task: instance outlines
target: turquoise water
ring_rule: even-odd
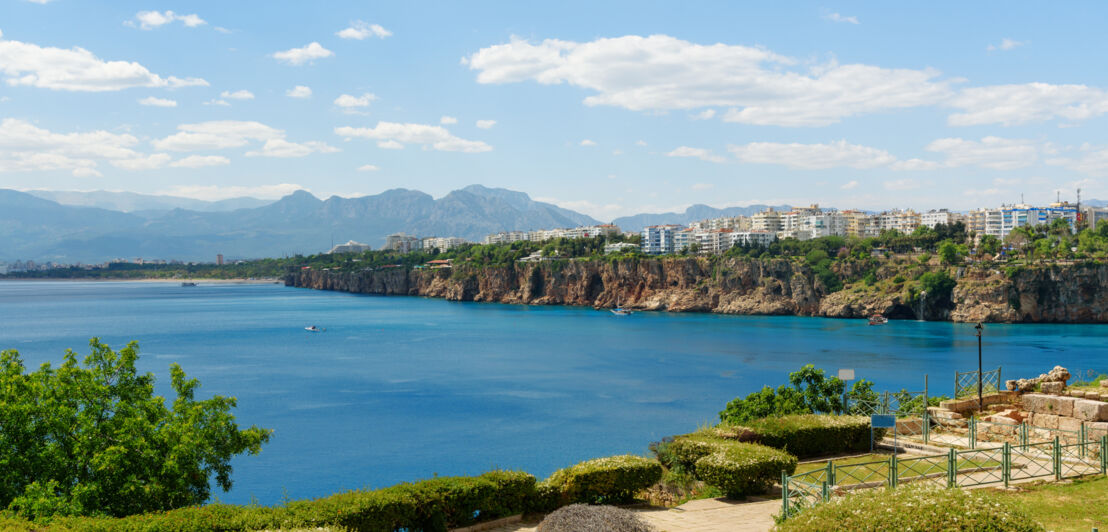
[[[66,347],[87,353],[87,339],[97,335],[116,348],[133,339],[141,343],[140,369],[156,373],[159,393],[168,394],[168,365],[175,361],[203,384],[198,396],[236,395],[239,423],[276,429],[272,439],[259,456],[235,458],[234,490],[218,495],[225,502],[276,504],[284,497],[309,498],[358,487],[379,487],[430,476],[480,473],[493,467],[522,469],[543,477],[558,468],[589,458],[621,453],[645,453],[649,442],[711,422],[730,398],[785,381],[789,372],[808,362],[829,370],[851,368],[883,389],[923,389],[923,374],[929,374],[932,394],[951,394],[954,371],[976,369],[976,342],[971,325],[898,321],[877,328],[861,320],[642,313],[621,317],[588,308],[517,306],[450,302],[423,298],[365,296],[263,285],[204,285],[188,289],[172,283],[0,282],[0,348],[17,348],[32,368],[45,361],[58,361]],[[1059,363],[1070,368],[1108,370],[1108,327],[1091,325],[986,325],[985,367],[1002,365],[1005,377],[1035,376]],[[303,330],[312,323],[328,329],[321,334]]]

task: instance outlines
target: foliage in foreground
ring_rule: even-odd
[[[218,396],[200,401],[194,398],[199,381],[188,378],[178,364],[171,365],[172,387],[177,397],[168,409],[163,398],[154,395],[154,375],[137,373],[138,344],[133,341],[117,353],[94,337],[90,342],[91,354],[80,364],[73,350],[66,351],[63,364],[55,369],[48,362],[34,372],[25,373],[22,359],[15,350],[0,352],[0,504],[26,519],[57,515],[99,515],[122,516],[201,504],[209,498],[211,477],[225,491],[232,488],[230,458],[245,452],[257,454],[272,432],[255,426],[240,431],[230,410],[236,406],[235,398]]]
[[[728,403],[725,408],[719,415],[721,422],[735,424],[768,417],[795,414],[828,413],[842,413],[844,409],[843,396],[845,389],[845,382],[835,377],[827,377],[822,369],[818,369],[809,363],[797,371],[789,374],[789,385],[782,385],[775,389],[768,386],[743,398],[736,398]],[[868,382],[863,380],[855,383],[856,389]]]
[[[661,464],[657,460],[633,455],[621,455],[590,460],[555,472],[542,484],[541,488],[545,490],[549,497],[554,497],[560,504],[577,503],[622,503],[631,501],[636,493],[650,487],[661,479],[663,472]]]
[[[812,532],[854,530],[907,532],[912,531],[954,531],[1039,532],[1046,530],[1020,510],[979,490],[971,491],[910,485],[894,489],[877,489],[834,498],[829,502],[807,509],[777,525],[776,532],[790,532],[797,531]]]
[[[750,429],[752,440],[768,446],[784,450],[801,458],[868,450],[870,446],[871,429],[869,418],[862,416],[840,416],[805,414],[777,417],[772,417],[749,421],[741,427],[731,427],[721,426],[721,430],[734,432],[743,428]],[[879,429],[874,438],[881,439],[884,434],[884,429]]]
[[[618,531],[623,532],[654,532],[654,528],[632,512],[611,506],[593,506],[582,504],[574,504],[562,508],[551,513],[539,524],[537,531],[542,532]]]
[[[1102,530],[1108,529],[1108,477],[1098,476],[1097,477],[1076,479],[1069,483],[1056,483],[1048,482],[1031,486],[1021,485],[1018,492],[998,491],[993,494],[997,499],[1011,504],[1024,513],[1033,517],[1048,529],[1057,532],[1086,532],[1095,528]]]
[[[743,442],[721,436],[711,430],[680,436],[655,448],[659,458],[669,468],[692,475],[696,478],[723,491],[728,497],[737,498],[763,492],[779,479],[782,471],[792,474],[797,465],[797,458],[789,453],[763,445]]]

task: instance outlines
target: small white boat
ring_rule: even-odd
[[[882,315],[876,314],[869,318],[868,323],[870,325],[883,325],[888,323],[888,319]]]
[[[305,327],[305,330],[311,332],[321,332],[326,330],[318,327],[313,325],[314,326]]]
[[[634,311],[620,307],[618,307],[610,310],[612,313],[618,316],[622,316],[631,315]]]

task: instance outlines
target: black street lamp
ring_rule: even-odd
[[[978,343],[978,360],[979,364],[978,375],[978,410],[980,413],[983,409],[983,391],[982,368],[982,333],[983,327],[981,323],[979,323],[975,326]]]

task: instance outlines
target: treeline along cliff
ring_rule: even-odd
[[[369,269],[299,270],[288,273],[284,283],[289,286],[379,295],[415,295],[453,300],[545,305],[569,305],[607,308],[619,305],[637,310],[763,315],[785,315],[862,318],[877,314],[896,319],[948,320],[966,322],[1108,322],[1108,263],[1050,264],[1018,267],[990,266],[947,267],[910,261],[837,261],[831,268],[833,276],[822,275],[805,262],[786,258],[675,257],[658,259],[638,258],[611,260],[563,260],[494,266],[461,264],[439,269],[397,267]]]

